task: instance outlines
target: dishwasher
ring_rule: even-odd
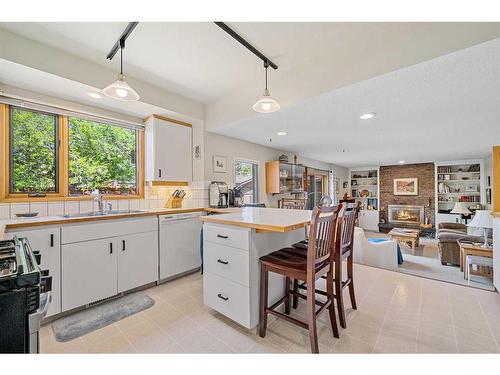
[[[191,213],[163,215],[159,215],[160,270],[159,268],[160,280],[167,279],[177,276],[199,269],[201,265],[200,252],[200,232],[202,227],[202,223],[200,219],[202,212]]]

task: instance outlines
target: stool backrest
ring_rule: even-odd
[[[313,209],[309,235],[307,258],[308,275],[311,271],[314,275],[315,267],[317,264],[331,258],[340,241],[336,241],[339,236],[338,218],[342,213],[342,205],[336,205],[338,206],[316,207]]]
[[[359,202],[354,205],[348,205],[345,209],[342,215],[339,220],[341,224],[341,233],[340,250],[340,254],[344,254],[352,252],[353,246],[354,229],[357,221],[360,209],[361,203]]]

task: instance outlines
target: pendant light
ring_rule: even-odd
[[[268,89],[268,78],[267,76],[269,64],[267,60],[264,61],[265,75],[265,89],[263,94],[261,98],[254,104],[252,108],[257,112],[262,113],[270,113],[278,111],[281,108],[278,102],[272,98]]]
[[[125,40],[121,38],[120,43],[120,72],[116,81],[108,86],[103,90],[104,94],[112,98],[124,101],[136,101],[140,99],[140,97],[127,83],[123,74],[123,50],[125,46]]]

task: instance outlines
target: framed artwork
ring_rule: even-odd
[[[466,184],[465,187],[465,191],[468,192],[477,192],[477,185],[471,184]]]
[[[394,184],[394,190],[393,194],[396,195],[418,195],[418,178],[399,178],[393,180]]]
[[[226,173],[227,171],[227,161],[226,157],[222,156],[218,156],[214,155],[213,158],[213,172],[220,173]]]

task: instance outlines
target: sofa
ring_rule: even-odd
[[[438,239],[439,257],[442,265],[449,265],[460,266],[460,247],[457,241],[459,240],[469,242],[483,242],[484,240],[482,236],[470,235],[468,233],[468,229],[467,225],[459,223],[440,223],[438,225],[436,238]]]
[[[363,229],[358,227],[355,228],[353,243],[353,262],[381,268],[396,270],[398,267],[398,261],[397,242],[389,239],[379,243],[370,242],[366,237]]]

